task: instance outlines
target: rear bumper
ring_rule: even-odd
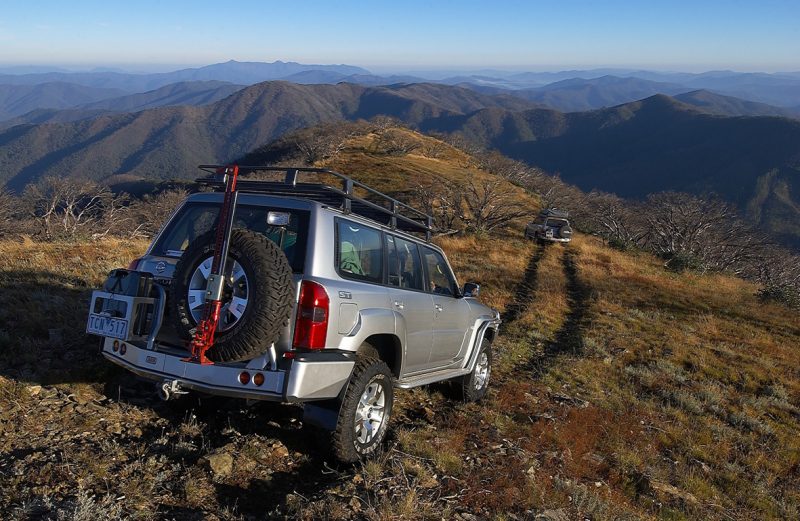
[[[330,352],[321,353],[317,356],[303,356],[293,360],[287,370],[276,370],[247,368],[244,363],[204,365],[186,362],[179,356],[127,344],[124,354],[120,349],[114,350],[114,339],[104,338],[102,354],[110,361],[141,377],[157,381],[176,382],[179,387],[216,395],[258,400],[293,402],[323,400],[337,397],[348,381],[355,362],[349,353]],[[251,376],[246,385],[239,382],[239,374],[246,370]],[[265,379],[259,387],[254,382],[254,375],[261,373]]]

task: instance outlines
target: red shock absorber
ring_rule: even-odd
[[[238,197],[236,186],[239,170],[237,164],[220,169],[225,181],[225,192],[222,206],[218,219],[216,230],[212,268],[207,283],[205,296],[206,300],[202,318],[197,325],[194,336],[190,345],[191,356],[183,361],[205,364],[214,364],[205,355],[208,349],[213,346],[214,341],[219,322],[225,278],[226,263]]]

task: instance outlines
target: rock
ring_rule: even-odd
[[[28,391],[31,396],[37,396],[41,393],[42,389],[42,386],[38,385],[31,385],[29,386],[28,387]]]
[[[273,454],[277,457],[281,458],[285,458],[289,456],[289,452],[285,445],[284,446],[281,442],[277,442],[272,445]]]
[[[559,509],[555,510],[546,510],[538,514],[534,518],[535,520],[548,521],[568,521],[568,517],[566,513],[563,509]]]
[[[698,504],[698,499],[693,494],[683,491],[672,485],[655,481],[651,481],[650,485],[654,489],[660,492],[676,497],[693,504]]]
[[[227,477],[232,473],[233,467],[233,459],[231,455],[227,453],[216,453],[207,456],[204,458],[215,477]]]

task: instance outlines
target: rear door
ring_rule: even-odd
[[[387,272],[391,306],[398,315],[398,332],[402,329],[405,333],[404,373],[413,373],[429,369],[429,360],[433,339],[434,302],[431,295],[425,291],[424,272],[418,244],[387,234],[385,238],[387,257]]]
[[[462,298],[455,278],[443,255],[434,249],[423,246],[422,251],[428,286],[434,305],[433,336],[433,345],[429,362],[430,367],[441,367],[449,365],[463,358],[463,348],[466,341],[466,335],[470,327],[469,320],[470,312],[468,303]]]

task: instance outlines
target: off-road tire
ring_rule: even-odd
[[[248,300],[246,308],[241,317],[230,329],[216,333],[214,344],[205,355],[213,361],[222,362],[247,360],[263,354],[278,339],[290,316],[293,305],[295,290],[291,268],[285,255],[277,245],[262,235],[248,230],[235,229],[231,234],[228,261],[235,260],[240,264],[248,279]],[[191,243],[177,263],[172,283],[169,302],[171,319],[178,333],[185,339],[190,339],[197,325],[188,307],[188,286],[192,276],[199,264],[213,254],[215,234],[211,232],[203,235]]]
[[[458,397],[465,402],[473,402],[478,401],[484,397],[487,393],[490,380],[492,359],[491,345],[490,341],[484,338],[480,346],[475,367],[472,372],[456,380]],[[486,355],[487,371],[485,378],[480,386],[478,385],[480,369],[482,360],[484,353]]]
[[[375,452],[380,446],[386,434],[391,417],[393,401],[393,389],[392,374],[387,365],[378,358],[358,358],[345,391],[340,401],[339,412],[335,429],[332,434],[332,447],[334,455],[339,461],[346,463],[352,463],[364,458]],[[377,432],[367,443],[362,443],[358,440],[355,425],[356,413],[362,396],[372,382],[380,385],[385,397],[384,414],[383,419]]]

